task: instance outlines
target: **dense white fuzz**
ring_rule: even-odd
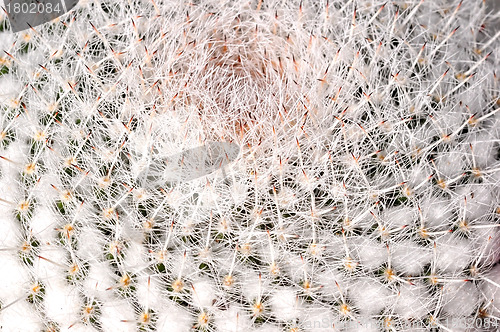
[[[419,275],[423,272],[426,265],[431,262],[432,256],[432,252],[430,248],[423,247],[410,240],[403,240],[392,245],[391,250],[392,251],[391,260],[392,267],[397,271],[405,275],[414,276]]]
[[[60,326],[69,326],[79,320],[80,310],[82,305],[82,301],[78,293],[78,291],[75,287],[55,282],[57,283],[46,283],[43,306],[44,306],[45,312],[48,318],[55,322]]]
[[[469,239],[459,238],[451,234],[445,234],[436,243],[436,258],[435,263],[437,268],[445,271],[457,273],[466,268],[472,257],[472,250]]]
[[[393,303],[394,311],[404,319],[422,319],[431,313],[436,304],[432,301],[436,301],[430,295],[424,284],[421,283],[411,284],[406,284],[401,286],[398,294]]]
[[[59,217],[50,209],[46,207],[41,206],[36,209],[33,217],[30,224],[31,230],[38,240],[43,243],[47,243],[53,240],[57,236],[57,232],[56,228],[60,225],[59,221]]]
[[[99,298],[106,299],[112,296],[110,292],[105,290],[113,289],[116,285],[115,280],[115,276],[109,266],[103,262],[90,263],[88,270],[88,276],[85,280],[83,286],[85,293],[91,297],[95,297]]]
[[[120,299],[112,299],[103,303],[101,309],[101,315],[100,320],[101,320],[103,329],[109,331],[118,329],[121,331],[136,331],[136,318],[132,307],[126,300]]]
[[[0,320],[2,323],[2,329],[13,331],[15,331],[22,327],[23,331],[30,332],[34,332],[39,331],[44,328],[44,318],[40,316],[37,312],[36,308],[32,306],[28,303],[23,301],[18,302],[9,307],[4,309],[0,312]]]
[[[500,267],[497,266],[489,272],[486,279],[482,282],[481,289],[483,295],[488,301],[488,303],[491,303],[491,309],[488,311],[497,318],[500,313],[500,301],[499,297],[500,291]]]
[[[166,305],[158,316],[157,327],[158,331],[167,332],[180,332],[189,330],[194,324],[195,317],[192,316],[187,310],[180,307],[172,304]]]
[[[445,197],[437,197],[433,196],[428,198],[423,201],[421,206],[422,216],[423,217],[419,218],[424,228],[428,228],[436,230],[444,230],[450,227],[452,221],[453,215],[453,202],[449,198]]]
[[[301,324],[300,328],[307,331],[316,332],[331,332],[336,331],[335,326],[338,326],[339,322],[331,311],[326,308],[322,308],[313,306],[305,309],[301,318]]]
[[[23,267],[16,257],[17,255],[13,249],[12,252],[6,251],[0,252],[0,263],[2,267],[0,274],[2,278],[2,282],[0,285],[0,297],[2,302],[2,306],[5,306],[23,297],[28,290],[31,281],[29,275],[29,271]]]
[[[38,278],[42,280],[47,280],[51,282],[61,282],[65,280],[68,267],[67,252],[60,247],[58,247],[52,244],[42,244],[37,248],[30,247],[31,254],[35,252],[38,252],[38,257],[31,258],[34,260],[33,264],[34,270],[33,274]],[[30,253],[27,253],[28,256]]]
[[[273,314],[278,320],[282,321],[286,321],[291,320],[298,317],[300,313],[301,307],[301,301],[298,297],[296,292],[292,290],[286,289],[276,289],[272,294],[270,299],[271,309]]]
[[[15,219],[8,215],[0,216],[0,242],[6,249],[10,247],[13,253],[17,247],[22,243],[22,239],[18,237],[20,232],[18,223]],[[6,254],[10,254],[7,250]]]
[[[356,250],[361,263],[365,268],[371,269],[375,269],[383,264],[387,259],[387,251],[383,244],[377,241],[367,238],[360,237],[356,237],[352,239],[353,246]]]
[[[453,282],[445,284],[442,290],[442,310],[452,317],[457,317],[468,316],[474,312],[478,303],[480,294],[475,284],[463,281],[465,282]]]
[[[349,294],[353,301],[354,306],[360,310],[361,315],[368,317],[368,316],[375,315],[384,309],[391,301],[394,296],[391,296],[391,293],[387,287],[379,282],[367,279],[361,279],[349,288]]]
[[[249,329],[251,325],[250,319],[246,313],[242,311],[238,310],[234,308],[229,308],[229,309],[218,312],[215,315],[216,317],[214,322],[216,327],[217,331],[226,332],[232,332],[245,331]]]
[[[78,235],[81,240],[81,244],[78,249],[78,253],[81,258],[82,259],[91,261],[96,260],[102,255],[102,251],[106,246],[105,237],[97,230],[93,227],[85,226],[78,230]]]
[[[270,332],[277,332],[282,331],[276,326],[272,324],[266,323],[264,324],[263,324],[257,328],[256,327],[255,331]]]
[[[193,283],[192,287],[194,288],[193,303],[200,308],[207,308],[213,305],[217,298],[217,294],[216,290],[214,286],[210,280],[201,280]]]
[[[0,1],[0,167],[0,328],[9,331],[209,331],[463,331],[452,319],[488,324],[495,331],[500,318],[498,265],[500,257],[500,92],[498,12],[490,12],[493,1],[351,0],[221,0],[187,1],[181,0],[81,0],[73,10],[52,21],[14,34]]]

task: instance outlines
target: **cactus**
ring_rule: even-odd
[[[500,184],[500,101],[497,16],[490,12],[485,1],[361,0],[281,1],[81,0],[71,12],[47,23],[14,34],[5,13],[0,14],[0,327],[12,331],[496,331],[500,322]],[[231,147],[228,154],[217,147]]]

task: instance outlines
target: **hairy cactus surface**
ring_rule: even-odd
[[[0,331],[288,331],[498,331],[500,323],[500,147],[499,16],[488,8],[489,1],[359,0],[251,0],[81,0],[73,10],[53,21],[13,33],[5,10],[0,12]]]

